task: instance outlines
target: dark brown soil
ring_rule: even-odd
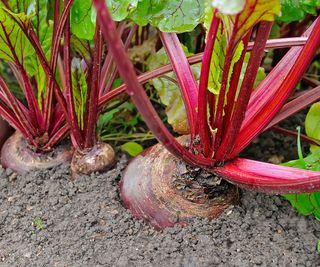
[[[317,242],[320,237],[320,223],[312,217],[299,216],[289,204],[279,196],[271,196],[243,191],[240,205],[229,209],[215,221],[196,220],[187,228],[177,227],[158,232],[138,221],[134,220],[121,204],[118,195],[118,183],[122,173],[127,164],[127,156],[121,155],[115,168],[101,175],[82,176],[74,181],[70,181],[70,169],[67,165],[46,171],[37,171],[18,177],[9,170],[0,169],[0,266],[62,266],[167,266],[315,266],[320,266],[320,258],[316,248]],[[260,140],[260,144],[254,145],[245,152],[250,156],[254,153],[265,160],[288,159],[296,153],[295,140],[280,142],[275,135],[266,133]],[[261,142],[268,144],[261,147]]]

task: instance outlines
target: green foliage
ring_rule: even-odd
[[[141,26],[144,26],[150,23],[153,26],[158,28],[162,31],[169,32],[184,32],[193,30],[202,21],[204,13],[204,6],[203,1],[191,0],[110,0],[106,0],[107,4],[112,16],[115,21],[121,21],[125,19],[129,19]],[[96,14],[91,2],[91,0],[75,0],[71,12],[71,25],[73,33],[78,37],[82,39],[92,40],[94,35]]]
[[[295,194],[288,194],[283,196],[289,200],[292,206],[296,208],[299,213],[303,215],[308,215],[313,214],[316,218],[320,220],[320,192],[313,192],[315,193]],[[310,150],[311,153],[306,157],[304,159],[300,147],[300,136],[298,139],[298,149],[299,159],[288,162],[284,164],[286,166],[316,171],[320,171],[320,147],[316,146],[312,146]],[[305,122],[305,126],[307,135],[312,138],[319,139],[320,135],[320,103],[315,103],[310,109],[307,115]]]
[[[131,142],[133,141],[129,142],[128,142],[122,145],[121,147],[123,151],[127,152],[130,156],[134,157],[141,153],[143,150],[143,146],[142,146],[139,144],[135,142]]]
[[[164,0],[160,1],[146,0],[141,0],[135,10],[129,16],[132,20],[140,25],[145,25],[149,23],[153,26],[158,27],[161,31],[168,32],[184,32],[193,30],[201,21],[203,17],[204,13],[204,1],[190,0]]]
[[[320,192],[314,192],[316,193],[308,194],[306,193],[304,194],[284,195],[286,199],[290,201],[291,205],[297,209],[300,214],[304,215],[308,215],[312,214],[318,219],[320,219]]]
[[[123,143],[128,142],[142,142],[147,140],[151,140],[155,138],[152,133],[147,130],[143,125],[141,117],[131,102],[127,102],[116,100],[109,104],[107,111],[100,115],[99,119],[97,123],[97,134],[100,140],[105,141],[111,141]],[[119,81],[115,81],[116,84]]]
[[[229,41],[230,32],[232,28],[230,24],[232,20],[230,16],[219,14],[222,19],[224,23],[224,31],[221,31],[222,25],[220,24],[214,45],[214,48],[211,60],[211,64],[208,85],[208,90],[214,94],[218,95],[220,90],[225,61],[227,51],[227,45]],[[227,91],[230,85],[230,80],[233,72],[234,66],[239,60],[243,51],[244,47],[242,42],[238,43],[240,44],[236,44],[236,48],[233,55],[231,62],[230,69],[228,74],[228,78]],[[237,28],[237,32],[243,34],[243,28],[250,27],[256,23],[255,17],[260,15],[260,13],[265,9],[262,7],[256,7],[254,11],[253,18],[248,19],[243,26]],[[208,29],[213,16],[213,12],[211,7],[207,6],[205,10],[205,16],[204,23],[206,28]],[[242,82],[250,57],[250,53],[247,53],[244,62],[241,74],[240,80]],[[256,78],[255,88],[259,82],[265,78],[264,68],[260,68]],[[225,4],[224,1],[213,1],[217,6]],[[263,0],[258,2],[262,5]],[[268,15],[266,19],[271,19]],[[242,10],[246,5],[243,4]],[[240,81],[239,86],[242,86]],[[246,13],[246,10],[242,11]],[[242,18],[242,12],[240,16]]]
[[[23,102],[25,100],[25,96],[18,83],[12,76],[13,76],[12,72],[7,63],[0,61],[0,73],[1,77],[5,80],[8,85],[10,89],[19,100]]]
[[[315,15],[317,14],[316,10],[320,5],[320,0],[281,0],[282,9],[282,13],[278,20],[284,22],[290,22],[302,19],[307,15],[305,14],[311,14]]]
[[[98,131],[99,135],[102,135],[103,130],[106,126],[107,128],[108,123],[110,123],[112,119],[113,119],[115,114],[119,112],[121,110],[118,108],[113,108],[113,109],[101,115],[97,123],[97,133]]]
[[[319,102],[312,105],[306,117],[305,124],[306,132],[309,137],[320,140],[320,102]],[[310,148],[311,152],[313,152],[319,148],[313,145]]]
[[[20,21],[23,25],[29,25],[31,16],[24,13],[15,14],[4,8],[0,6],[0,25],[1,23],[0,32],[0,40],[1,38],[0,47],[0,59],[1,59],[7,62],[15,62],[15,55],[21,64],[25,59],[27,57],[33,54],[34,52],[31,45],[22,31],[15,21],[16,20]],[[14,53],[11,51],[10,46],[13,46]]]
[[[72,5],[70,17],[71,16],[70,22],[71,24],[71,29],[74,34],[78,37],[82,39],[92,40],[94,36],[95,28],[95,14],[94,10],[92,6],[92,1],[86,0],[74,0],[73,7]]]
[[[33,222],[32,223],[35,228],[37,231],[41,231],[45,229],[45,227],[46,227],[44,222],[41,218],[37,217],[33,220]]]
[[[75,109],[78,121],[79,128],[82,130],[84,129],[84,119],[86,108],[86,104],[88,87],[86,79],[86,76],[82,66],[81,63],[80,59],[74,58],[72,61],[72,86]]]
[[[10,39],[13,46],[19,62],[23,65],[30,77],[34,77],[37,83],[38,102],[40,106],[44,97],[46,86],[46,75],[34,50],[24,34],[16,22],[17,21],[27,26],[27,25],[32,24],[35,30],[45,55],[49,60],[50,56],[50,51],[52,39],[53,23],[48,18],[48,0],[41,0],[37,1],[33,0],[20,1],[12,0],[7,2],[12,12],[9,11],[0,3],[0,20],[5,29],[0,30],[1,41],[0,50],[0,58],[8,62],[14,62],[15,59],[13,53],[10,51],[8,42],[3,41],[5,37],[5,32],[10,32]]]
[[[155,79],[151,82],[158,94],[162,103],[166,106],[166,112],[168,119],[168,123],[172,126],[174,131],[181,134],[185,134],[189,132],[188,131],[187,117],[184,104],[182,98],[176,78],[175,74],[171,72],[159,78]],[[157,53],[150,56],[148,66],[150,70],[155,69],[159,67],[169,63],[169,60],[166,53],[162,47]],[[197,81],[200,77],[200,64],[191,67]],[[192,54],[188,52],[186,47],[182,47],[188,57]]]

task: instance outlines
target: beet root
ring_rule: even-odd
[[[94,172],[101,172],[106,170],[113,166],[115,162],[115,152],[113,148],[108,144],[101,142],[97,142],[93,148],[87,149],[82,149],[84,150],[77,149],[74,153],[71,164],[72,175],[74,179],[77,175],[82,174],[88,175]]]
[[[239,199],[238,189],[215,175],[199,168],[194,168],[190,167],[167,151],[161,144],[158,144],[147,150],[132,160],[128,166],[120,183],[120,192],[121,198],[124,204],[137,219],[142,219],[157,229],[161,229],[167,227],[171,227],[177,224],[184,226],[188,225],[191,219],[198,217],[212,219],[220,215],[226,208],[237,203]]]
[[[12,169],[14,171],[19,174],[24,174],[34,169],[46,169],[51,168],[70,161],[74,150],[70,148],[70,145],[59,145],[57,146],[49,152],[42,153],[33,151],[29,146],[27,142],[24,138],[20,132],[16,131],[4,144],[1,151],[1,163],[3,167]]]
[[[0,149],[1,149],[4,142],[8,139],[11,134],[12,134],[13,130],[6,121],[4,121],[0,116]]]

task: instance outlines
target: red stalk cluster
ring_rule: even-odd
[[[98,13],[98,21],[121,76],[126,85],[126,89],[150,129],[164,146],[175,155],[190,164],[208,169],[231,182],[253,190],[274,193],[290,193],[307,192],[320,190],[320,173],[302,170],[238,158],[238,154],[259,134],[265,129],[272,120],[277,118],[277,114],[283,106],[306,70],[320,44],[320,18],[318,17],[306,33],[300,38],[272,41],[268,41],[271,24],[267,22],[260,22],[254,43],[248,43],[250,32],[245,35],[242,40],[246,48],[232,73],[230,89],[225,89],[230,69],[231,55],[239,41],[232,33],[229,43],[223,71],[221,87],[217,100],[207,92],[207,87],[211,56],[219,19],[214,16],[209,33],[207,46],[203,55],[198,55],[188,62],[199,62],[203,56],[199,90],[195,86],[195,81],[181,47],[177,44],[177,40],[174,34],[162,33],[161,37],[168,54],[177,77],[185,104],[189,120],[192,138],[200,137],[201,141],[200,153],[193,154],[188,147],[181,146],[167,130],[156,113],[142,87],[136,75],[132,64],[127,56],[121,40],[116,31],[114,24],[103,0],[93,0]],[[252,94],[253,84],[264,53],[264,49],[268,47],[283,47],[298,46],[291,49],[288,53]],[[244,80],[240,88],[239,95],[235,98],[235,92],[238,87],[239,75],[243,61],[243,55],[248,49],[252,49]],[[318,99],[318,94],[307,99],[303,106],[309,105]],[[207,107],[208,105],[214,131],[210,131]],[[210,101],[218,104],[213,108],[214,104],[206,105]],[[287,117],[280,113],[282,119]],[[301,109],[300,105],[295,112]],[[292,114],[293,110],[286,114]]]
[[[16,129],[20,131],[34,150],[42,152],[50,151],[54,146],[71,132],[72,141],[75,148],[84,149],[92,147],[95,143],[95,125],[103,106],[123,92],[121,88],[110,91],[118,73],[113,63],[112,54],[106,54],[104,41],[99,28],[97,26],[94,42],[94,48],[88,47],[89,58],[82,58],[86,67],[85,73],[88,86],[84,123],[84,127],[80,129],[75,108],[72,80],[72,62],[73,58],[71,48],[70,11],[74,0],[65,0],[63,8],[61,13],[60,1],[54,1],[54,9],[52,39],[49,59],[47,59],[39,38],[39,24],[23,23],[8,10],[8,15],[13,20],[23,36],[27,39],[35,52],[40,65],[43,69],[46,77],[46,87],[41,106],[36,97],[38,85],[27,73],[23,60],[19,58],[16,51],[20,48],[22,54],[24,47],[15,48],[20,44],[13,43],[4,25],[0,22],[1,29],[4,33],[0,40],[8,45],[12,56],[12,61],[9,65],[16,77],[26,98],[27,105],[23,104],[12,92],[4,79],[0,78],[0,114]],[[125,36],[126,47],[128,48],[137,29],[134,25]],[[122,35],[128,23],[124,22],[119,24],[117,31]],[[61,86],[56,80],[58,74],[61,81]],[[10,10],[9,5],[5,6]],[[61,41],[63,37],[63,46]]]

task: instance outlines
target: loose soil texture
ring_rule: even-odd
[[[127,156],[121,155],[115,168],[103,174],[80,177],[74,181],[70,180],[70,167],[65,165],[46,171],[35,171],[23,176],[17,176],[9,170],[0,169],[0,266],[6,267],[37,266],[150,266],[154,267],[163,266],[199,267],[206,266],[320,266],[320,258],[316,248],[318,239],[320,239],[320,223],[311,216],[307,217],[299,216],[289,203],[278,196],[271,196],[243,191],[240,204],[227,210],[217,220],[209,221],[204,219],[195,221],[187,228],[176,227],[158,232],[133,218],[121,204],[118,194],[118,182],[128,161]],[[264,147],[258,152],[258,145],[254,145],[246,151],[247,156],[257,155],[267,161],[287,160],[287,156],[281,156],[283,151],[288,155],[296,153],[295,140],[274,141],[274,134],[266,133],[260,141],[267,143],[268,151]],[[277,150],[278,142],[284,151]]]

